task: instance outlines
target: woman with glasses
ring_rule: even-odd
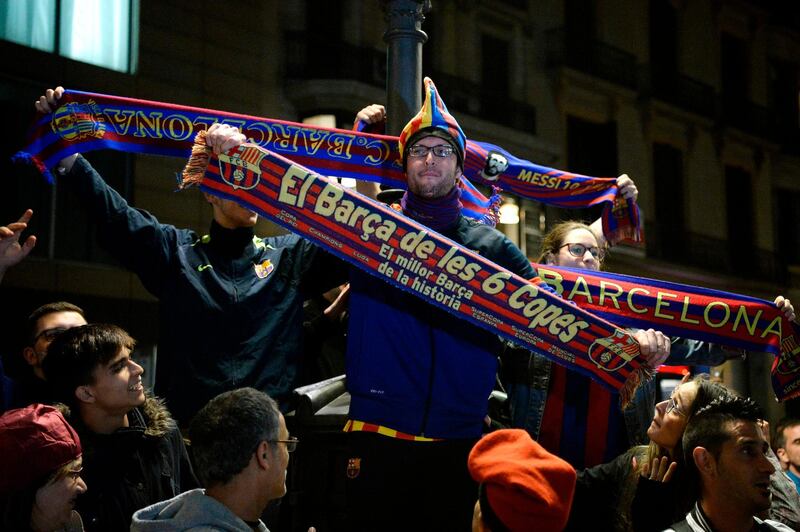
[[[508,347],[502,357],[502,375],[509,396],[513,426],[525,429],[549,451],[562,457],[578,469],[607,462],[633,445],[645,442],[644,434],[652,414],[652,406],[655,401],[654,388],[643,389],[629,408],[623,413],[618,406],[619,397],[588,377],[551,362],[543,356],[522,349]],[[591,227],[580,222],[568,221],[556,225],[544,238],[537,263],[598,271],[605,254],[605,247],[599,243]],[[650,329],[633,331],[633,335],[640,344],[641,350],[651,367],[658,367],[670,353],[670,339],[660,332]]]
[[[585,530],[601,528],[607,530],[661,531],[678,521],[693,505],[698,495],[695,482],[686,474],[682,438],[689,419],[702,408],[721,396],[734,393],[721,384],[708,380],[708,375],[700,375],[689,380],[688,375],[675,389],[670,398],[657,404],[654,416],[648,429],[649,445],[635,447],[608,463],[578,472],[575,495],[567,530]],[[778,460],[770,450],[769,458],[777,470],[771,477],[772,506],[767,517],[793,527],[798,527],[797,495],[792,483],[779,472]],[[765,422],[764,433],[770,434]]]

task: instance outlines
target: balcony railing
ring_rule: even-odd
[[[546,32],[546,56],[548,66],[566,66],[574,69],[632,89],[637,88],[637,80],[636,59],[634,55],[625,51],[594,39],[568,35],[564,28],[558,28]]]
[[[713,87],[681,74],[673,72],[665,72],[654,68],[650,65],[640,65],[640,91],[643,96],[653,96],[663,101],[704,116],[715,118],[717,113],[717,98]]]
[[[303,32],[286,32],[285,36],[287,77],[297,79],[353,79],[379,87],[386,87],[386,53],[372,48],[318,38]]]
[[[779,254],[769,251],[755,248],[745,249],[741,244],[685,231],[676,233],[670,223],[647,222],[645,231],[648,256],[704,269],[710,271],[745,276],[750,276],[778,283],[785,283],[788,277],[787,264]]]

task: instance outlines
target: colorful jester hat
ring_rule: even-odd
[[[402,131],[399,137],[399,149],[402,156],[403,167],[405,168],[406,158],[406,148],[412,145],[418,139],[425,136],[437,136],[452,144],[456,151],[459,167],[463,169],[466,140],[466,136],[453,116],[449,113],[434,84],[430,78],[424,77],[425,88],[423,105],[418,114],[409,121]]]

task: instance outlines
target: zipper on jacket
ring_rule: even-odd
[[[434,334],[433,329],[429,326],[429,334],[431,361],[429,375],[428,390],[423,413],[422,423],[419,436],[426,437],[425,433],[432,399],[432,392],[436,359],[434,340]]]

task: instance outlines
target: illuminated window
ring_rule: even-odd
[[[137,52],[139,0],[32,0],[26,1],[0,0],[0,38],[20,44],[80,61],[122,72],[131,73],[135,70]]]

